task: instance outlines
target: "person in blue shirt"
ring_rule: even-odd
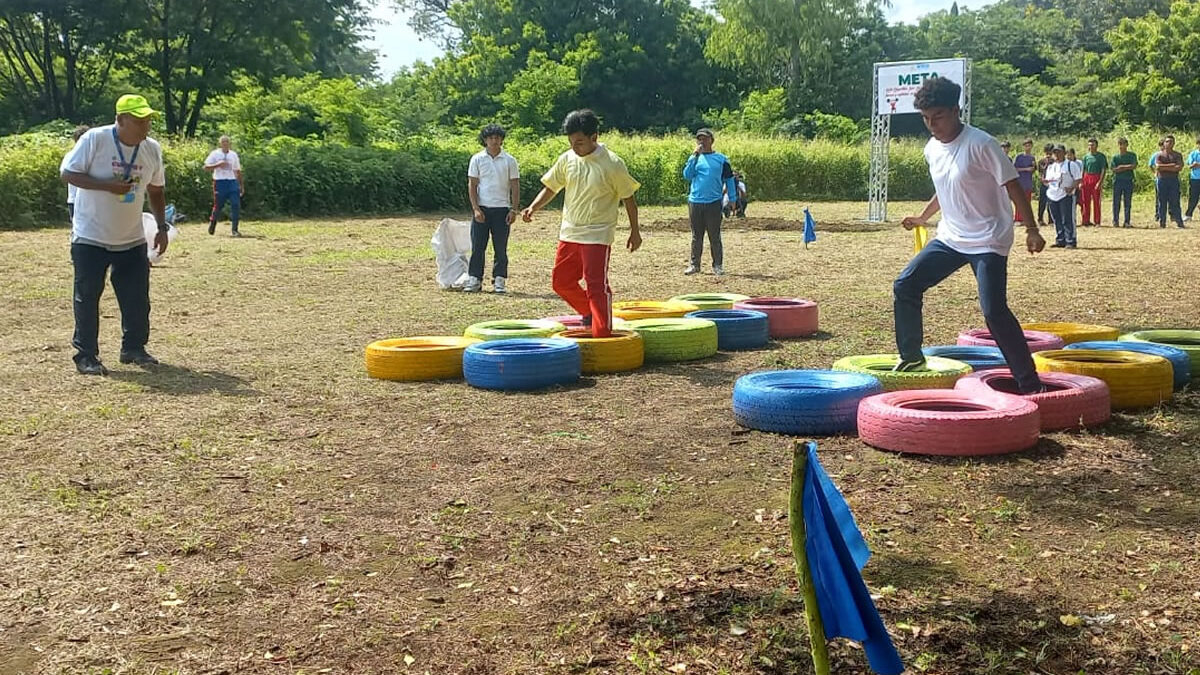
[[[731,164],[724,155],[713,150],[714,135],[711,129],[703,128],[696,132],[697,147],[683,169],[683,177],[691,183],[688,201],[689,217],[692,233],[690,263],[684,273],[690,275],[699,272],[705,233],[707,233],[711,250],[713,274],[723,276],[723,249],[721,235],[723,193],[727,194],[731,205],[736,206],[738,191]]]
[[[1185,161],[1185,166],[1190,168],[1189,190],[1188,205],[1184,222],[1190,221],[1200,199],[1200,138],[1196,138],[1196,148],[1190,152]]]
[[[1159,191],[1160,181],[1156,166],[1158,153],[1156,152],[1151,154],[1148,164],[1154,176],[1155,196],[1155,215],[1154,219],[1157,223],[1161,218],[1161,204],[1159,200]],[[1162,151],[1164,144],[1164,138],[1158,139],[1158,151]]]

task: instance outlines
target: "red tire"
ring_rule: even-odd
[[[1020,397],[999,393],[982,395],[972,391],[939,389],[894,391],[869,397],[860,402],[858,412],[858,434],[865,443],[881,449],[905,453],[951,456],[993,455],[1021,451],[1036,445],[1040,431],[1040,416],[1037,404]]]
[[[1060,349],[1065,346],[1063,339],[1053,334],[1037,331],[1025,330],[1023,332],[1031,352]],[[964,331],[958,335],[957,344],[961,346],[998,346],[987,328]]]
[[[1021,396],[1036,403],[1040,411],[1042,431],[1070,430],[1096,426],[1106,423],[1111,417],[1111,401],[1108,385],[1102,380],[1093,377],[1068,373],[1046,372],[1038,374],[1047,391],[1042,393]],[[959,379],[954,388],[981,394],[998,392],[1019,395],[1015,380],[1008,369],[997,369],[977,372]]]
[[[815,334],[818,330],[818,307],[815,302],[798,298],[757,297],[734,303],[734,309],[741,309],[765,312],[768,317],[768,328],[770,337],[777,338],[803,337]]]

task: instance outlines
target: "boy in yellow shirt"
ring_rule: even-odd
[[[608,281],[608,264],[617,224],[619,202],[623,201],[630,223],[630,233],[626,246],[631,253],[641,246],[637,206],[634,194],[640,185],[629,173],[622,159],[598,141],[599,120],[590,109],[572,111],[564,121],[563,128],[572,149],[563,153],[541,179],[544,186],[532,204],[522,212],[523,222],[530,222],[534,213],[550,202],[559,191],[566,189],[558,247],[552,277],[553,290],[582,316],[585,324],[591,326],[593,337],[610,337],[612,322],[612,293]],[[586,282],[586,292],[579,284],[580,278]]]

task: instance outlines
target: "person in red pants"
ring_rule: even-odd
[[[618,206],[623,200],[631,230],[625,247],[632,253],[641,246],[637,204],[634,195],[640,184],[629,173],[622,159],[598,141],[599,119],[590,109],[570,112],[562,125],[572,149],[562,153],[541,179],[544,186],[532,204],[522,212],[523,222],[530,222],[534,214],[552,200],[559,191],[566,190],[557,253],[552,275],[553,290],[581,316],[596,338],[611,336],[612,318],[612,293],[608,279],[609,258],[618,220]],[[586,290],[579,285],[580,278],[586,282]]]
[[[1098,151],[1098,142],[1095,137],[1088,140],[1088,151],[1083,158],[1083,182],[1081,188],[1081,195],[1082,225],[1086,227],[1094,225],[1098,226],[1102,219],[1101,205],[1102,201],[1102,189],[1104,176],[1109,167],[1107,157],[1102,153]]]

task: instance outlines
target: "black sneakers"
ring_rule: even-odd
[[[159,361],[143,349],[142,350],[122,351],[119,357],[120,364],[133,364],[141,366],[152,365],[158,365]]]
[[[917,361],[907,361],[902,359],[892,368],[892,372],[908,372],[921,371],[926,369],[926,359],[921,359]]]
[[[210,235],[214,235],[215,233],[216,222],[214,221],[210,221],[208,229],[208,234]]]
[[[105,376],[110,373],[97,357],[93,356],[83,356],[75,358],[75,362],[77,370],[80,374]]]

